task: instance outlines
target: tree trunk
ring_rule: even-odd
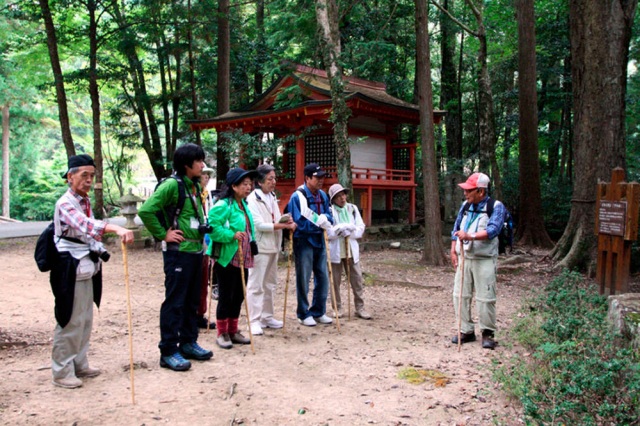
[[[570,0],[570,34],[572,61],[572,74],[574,109],[574,125],[573,129],[575,162],[575,173],[571,212],[568,224],[560,240],[551,254],[553,259],[559,261],[557,267],[578,268],[591,268],[595,259],[596,243],[594,232],[596,188],[597,181],[610,181],[612,167],[626,167],[625,148],[625,103],[628,55],[631,32],[638,0]]]
[[[446,170],[444,174],[444,222],[453,225],[460,205],[457,183],[461,181],[463,173],[462,164],[462,131],[459,110],[458,78],[454,59],[455,55],[457,31],[456,26],[445,13],[441,11],[440,18],[441,36],[442,40],[441,45],[441,85],[440,108],[448,112],[445,116],[446,140]],[[445,0],[442,7],[448,10],[454,6],[454,0]]]
[[[264,17],[265,9],[264,0],[257,0],[256,7],[256,16],[257,38],[256,57],[257,63],[254,78],[254,91],[256,96],[262,94],[263,91],[264,77],[262,69],[264,63],[266,59],[266,43],[265,38]]]
[[[217,113],[220,115],[230,111],[230,45],[229,0],[219,0],[218,5],[218,56],[217,79],[218,88],[217,93]],[[229,161],[227,155],[222,147],[225,143],[225,138],[222,133],[218,133],[216,157],[216,173],[218,188],[223,183],[229,170]]]
[[[432,96],[428,22],[428,13],[427,0],[415,0],[416,40],[416,75],[421,124],[420,128],[422,148],[422,165],[424,193],[425,234],[424,249],[421,261],[434,266],[442,266],[446,264],[446,259],[444,251],[440,213],[440,203],[438,195],[438,167],[436,162],[433,117],[433,105]]]
[[[2,106],[2,216],[10,219],[10,162],[9,155],[10,151],[9,146],[9,120],[10,116],[9,105],[7,104]]]
[[[496,156],[496,144],[495,117],[491,81],[488,69],[487,56],[487,40],[481,7],[474,4],[472,0],[466,0],[467,4],[471,7],[477,22],[477,36],[479,43],[479,52],[478,57],[479,73],[478,78],[479,92],[478,117],[480,149],[480,172],[487,172],[491,175],[493,187],[492,195],[497,199],[502,199],[502,187],[501,178]]]
[[[57,104],[62,136],[62,140],[64,144],[67,156],[68,157],[75,155],[75,148],[72,137],[68,113],[66,94],[64,86],[64,81],[59,59],[56,34],[52,16],[49,6],[48,0],[39,0],[40,7],[45,26],[47,37],[47,45],[55,83]]]
[[[516,13],[518,24],[518,53],[519,125],[520,133],[519,148],[520,152],[519,159],[519,220],[517,229],[516,238],[521,244],[547,248],[551,248],[553,244],[546,231],[542,215],[542,202],[540,186],[539,156],[538,147],[538,124],[536,66],[536,48],[534,0],[518,0]]]
[[[351,112],[346,103],[344,92],[344,86],[342,70],[339,64],[341,52],[339,29],[339,17],[338,8],[335,0],[316,0],[316,14],[321,47],[329,81],[332,101],[332,118],[334,134],[334,142],[336,146],[336,162],[338,182],[346,188],[352,188],[350,145],[348,135],[348,122]]]
[[[189,22],[187,28],[188,54],[190,73],[191,93],[192,109],[193,119],[199,119],[198,110],[196,86],[195,71],[195,61],[193,55],[193,40],[192,29],[193,25],[191,4],[191,0],[188,0],[188,20]],[[196,128],[196,145],[202,145],[200,130]]]
[[[94,214],[96,218],[102,219],[104,215],[103,176],[104,175],[101,133],[101,118],[100,101],[97,71],[97,56],[98,44],[97,35],[96,0],[88,0],[86,4],[89,14],[89,44],[90,48],[89,55],[89,90],[91,102],[92,116],[92,122],[94,146],[94,161],[96,165],[96,171],[94,189],[95,206],[94,207]]]

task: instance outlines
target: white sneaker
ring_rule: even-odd
[[[320,317],[314,319],[320,323],[325,324],[330,324],[334,321],[332,319],[325,314]]]
[[[314,326],[317,324],[313,317],[309,316],[308,318],[307,316],[304,320],[298,319],[298,320],[301,324],[310,327]]]
[[[252,336],[253,335],[263,335],[264,333],[262,328],[260,324],[256,323],[251,323],[250,328]]]
[[[265,328],[279,329],[283,327],[283,322],[272,317],[265,320],[264,319],[261,323],[262,327]]]
[[[83,384],[82,380],[81,380],[74,376],[70,377],[57,379],[53,379],[52,383],[56,386],[68,389],[72,389],[77,388],[82,386]]]

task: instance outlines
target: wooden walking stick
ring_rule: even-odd
[[[208,312],[207,326],[206,333],[208,333],[210,329],[211,319],[211,307],[213,296],[213,272],[214,274],[213,266],[214,262],[213,262],[210,257],[208,266],[209,274],[209,301],[208,308],[207,312]]]
[[[337,303],[334,285],[333,284],[333,277],[330,259],[330,253],[328,235],[326,230],[323,230],[326,251],[328,274],[329,272],[329,279],[330,283],[329,284],[331,289],[333,302],[332,307],[334,310],[338,332],[340,332],[340,323],[339,316],[337,310]]]
[[[464,244],[462,240],[460,240],[460,263],[461,277],[459,293],[458,310],[458,352],[460,352],[461,348],[462,333],[461,328],[461,310],[463,293],[464,283],[464,274],[465,276],[464,267]]]
[[[242,246],[242,241],[238,240],[238,249],[240,265],[242,286],[243,290],[244,299],[246,314],[246,319],[248,324],[250,324],[250,320],[248,304],[247,299],[247,292],[245,279],[244,268],[244,258]],[[249,332],[251,348],[253,355],[255,352],[252,334],[249,325]]]
[[[128,326],[129,336],[129,352],[130,364],[129,362],[130,372],[131,392],[132,404],[136,405],[135,404],[134,375],[133,350],[132,327],[131,302],[130,299],[129,273],[128,269],[127,248],[125,243],[121,242],[122,249],[126,291],[127,301]]]
[[[350,245],[349,236],[345,237],[346,259],[346,270],[348,289],[347,287],[348,305],[348,320],[351,321],[351,296],[350,298],[351,290],[350,265]]]
[[[284,298],[283,321],[283,334],[285,330],[286,318],[287,298],[290,279],[291,265],[292,254],[293,248],[293,242],[292,235],[290,235],[289,242],[289,247],[288,260],[287,269],[286,282],[284,292]]]

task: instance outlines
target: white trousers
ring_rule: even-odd
[[[54,379],[60,379],[76,377],[76,371],[86,370],[89,366],[87,356],[92,327],[93,311],[93,284],[91,279],[76,281],[75,286],[72,313],[69,323],[63,328],[57,323],[54,332],[51,369]]]
[[[249,269],[249,273],[247,285],[247,301],[251,323],[263,323],[269,319],[273,318],[274,310],[274,297],[277,281],[277,268],[278,252],[259,254],[254,257],[254,267]]]

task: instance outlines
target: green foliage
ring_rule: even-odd
[[[630,347],[628,342],[612,331],[607,320],[607,299],[598,294],[594,285],[576,273],[564,272],[550,282],[544,291],[525,308],[524,316],[513,329],[513,336],[532,356],[511,358],[503,365],[495,368],[495,378],[504,384],[504,389],[522,403],[523,413],[527,424],[572,424],[591,425],[614,424],[636,425],[640,416],[640,373],[639,354]]]

